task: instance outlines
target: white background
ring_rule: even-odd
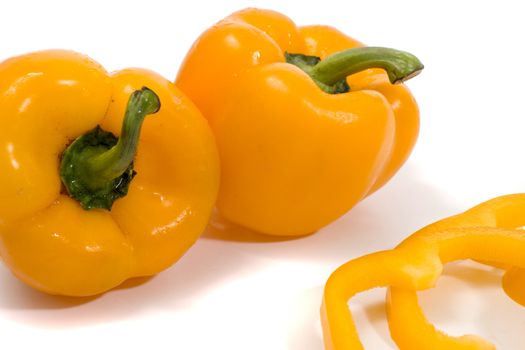
[[[0,60],[16,54],[47,48],[73,49],[89,55],[111,70],[133,66],[148,67],[173,80],[178,66],[194,39],[206,28],[235,10],[250,6],[269,8],[285,13],[299,24],[330,24],[368,44],[403,49],[416,54],[426,65],[424,72],[408,84],[419,102],[421,113],[420,139],[408,163],[386,187],[366,200],[341,219],[312,236],[291,241],[280,241],[238,232],[211,230],[172,268],[138,286],[129,285],[88,301],[52,297],[33,291],[16,280],[3,265],[0,269],[0,340],[2,349],[91,349],[95,348],[160,349],[210,349],[319,350],[323,349],[318,313],[323,285],[332,270],[348,260],[368,252],[392,247],[413,231],[436,220],[458,212],[494,196],[525,191],[524,93],[525,23],[519,1],[333,1],[150,1],[46,1],[5,1],[0,8]],[[525,310],[505,297],[499,286],[499,273],[472,263],[449,266],[436,289],[421,294],[423,306],[431,320],[451,334],[475,333],[490,339],[501,349],[521,349],[525,340]],[[396,349],[389,339],[383,308],[384,290],[378,290],[359,296],[350,303],[367,349]]]

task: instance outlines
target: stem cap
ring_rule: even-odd
[[[99,125],[89,132],[77,138],[63,153],[60,168],[60,177],[65,188],[71,197],[76,199],[85,210],[100,208],[110,210],[115,200],[127,194],[129,185],[136,173],[133,167],[133,161],[138,145],[141,127],[146,115],[156,113],[160,108],[160,101],[157,95],[146,86],[140,90],[134,91],[128,101],[120,138],[109,132],[102,130]]]
[[[133,162],[129,164],[125,171],[118,177],[110,180],[99,186],[91,186],[89,182],[84,179],[86,174],[85,163],[90,158],[108,151],[118,143],[118,138],[113,134],[103,130],[98,126],[92,130],[76,139],[66,150],[63,154],[60,171],[60,175],[63,183],[71,197],[76,199],[84,209],[88,210],[96,208],[101,208],[110,210],[115,200],[127,195],[129,185],[136,173],[133,168]]]

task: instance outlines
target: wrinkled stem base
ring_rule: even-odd
[[[126,195],[131,181],[136,173],[133,168],[133,161],[138,145],[141,127],[145,117],[150,114],[156,113],[160,108],[160,102],[158,96],[148,88],[144,87],[141,90],[133,92],[128,102],[127,108],[122,127],[121,137],[118,138],[111,133],[103,130],[98,126],[94,129],[76,139],[63,153],[60,169],[61,179],[69,195],[77,200],[84,209],[100,208],[110,210],[115,200]]]

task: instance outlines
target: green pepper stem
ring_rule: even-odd
[[[352,74],[371,68],[382,68],[387,72],[390,82],[394,84],[405,81],[420,73],[424,67],[417,57],[407,52],[397,50],[388,48],[376,47],[362,47],[358,48],[352,48],[335,53],[327,57],[315,65],[309,72],[312,78],[317,81],[326,85],[332,85]]]
[[[160,108],[160,101],[157,95],[147,87],[144,87],[140,90],[134,91],[129,99],[122,126],[121,134],[116,145],[107,151],[86,160],[84,179],[91,179],[95,188],[97,184],[101,184],[114,179],[122,175],[133,161],[139,141],[140,133],[144,119],[147,115],[156,113]]]

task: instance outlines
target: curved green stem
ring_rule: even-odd
[[[297,53],[285,53],[285,57],[287,62],[295,65],[307,73],[322,90],[331,94],[344,93],[351,90],[346,81],[346,77],[352,74],[371,68],[381,68],[385,70],[388,75],[390,82],[394,84],[408,80],[418,74],[425,67],[415,56],[410,53],[388,48],[374,47],[361,47],[344,50],[333,54],[322,60],[316,56],[310,56]]]
[[[77,200],[86,209],[101,208],[109,210],[115,200],[126,195],[131,181],[136,173],[133,168],[133,162],[138,146],[141,128],[145,117],[150,114],[156,113],[160,108],[160,101],[157,95],[147,87],[143,88],[132,93],[127,105],[120,138],[115,137],[112,133],[102,130],[99,126],[76,139],[63,153],[60,168],[61,179],[69,195]]]
[[[387,72],[390,82],[394,84],[405,81],[420,73],[424,67],[417,57],[407,52],[397,50],[389,48],[377,47],[359,47],[338,52],[327,57],[312,68],[311,73],[312,78],[328,85],[334,84],[338,81],[345,78],[349,75],[371,68],[382,68]]]
[[[156,94],[146,86],[141,89],[133,92],[128,102],[120,136],[116,145],[107,151],[101,154],[88,159],[85,167],[86,177],[91,179],[95,188],[97,183],[104,183],[113,179],[121,175],[129,166],[132,162],[135,155],[139,139],[141,129],[144,119],[147,115],[156,113],[160,108],[160,102]]]

